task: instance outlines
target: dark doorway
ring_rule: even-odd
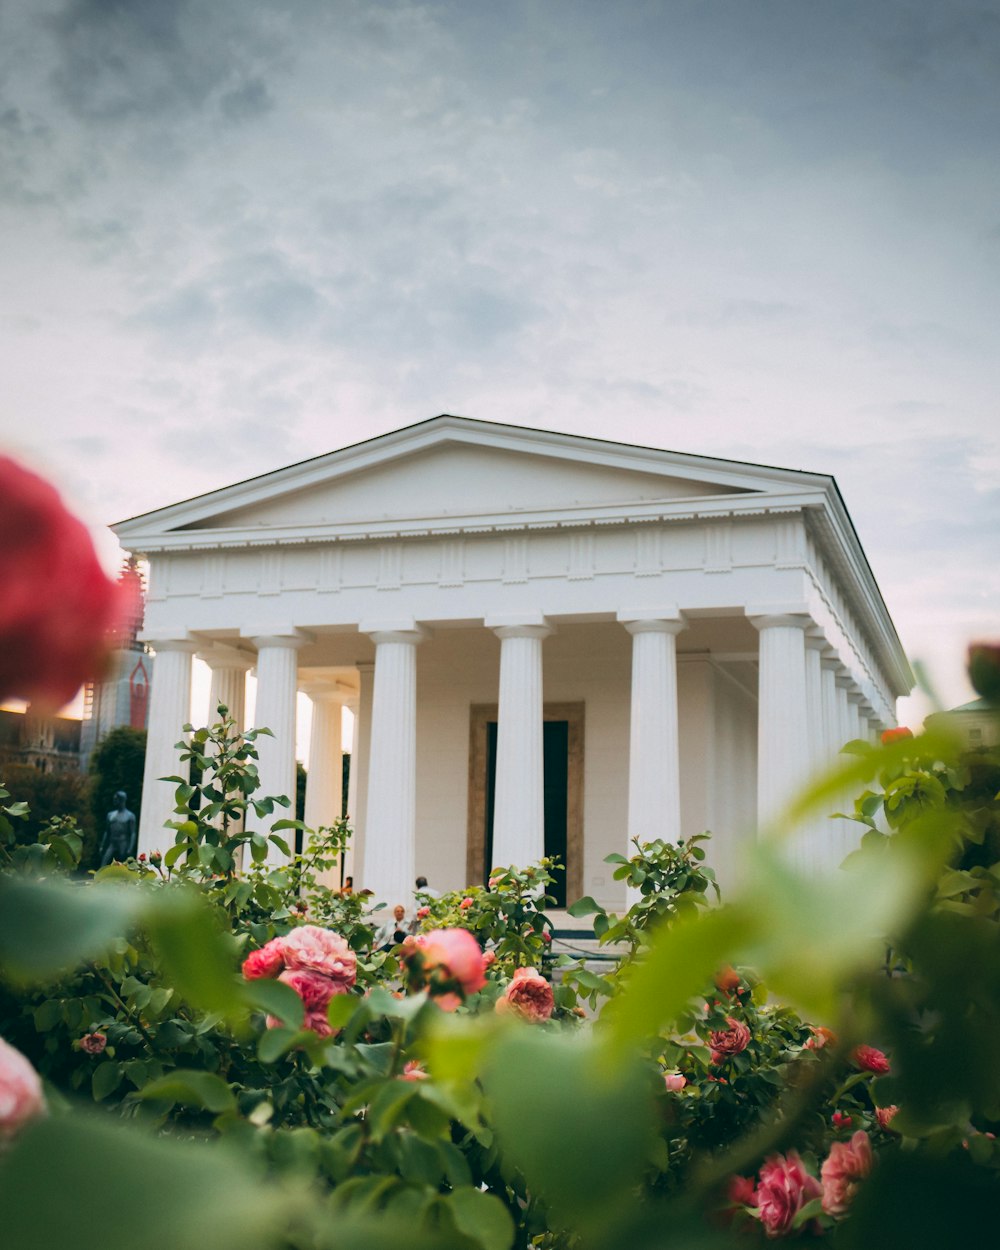
[[[568,846],[569,722],[564,720],[546,720],[543,725],[544,849],[545,856],[557,858],[562,867],[554,873],[555,883],[548,888],[559,908],[567,905],[566,871]],[[484,883],[493,865],[492,860],[496,765],[497,721],[488,721],[486,725],[486,823],[483,874]]]

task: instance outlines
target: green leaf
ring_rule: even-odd
[[[142,1100],[163,1101],[202,1108],[216,1113],[236,1109],[236,1099],[229,1085],[216,1074],[199,1070],[178,1069],[145,1086],[136,1096]]]
[[[280,981],[267,979],[256,979],[240,984],[240,992],[244,1001],[253,1008],[277,1017],[294,1030],[301,1028],[304,1018],[304,1005],[302,1000],[292,987]]]
[[[218,1250],[274,1250],[297,1199],[263,1183],[253,1169],[249,1155],[234,1157],[221,1146],[156,1138],[125,1124],[76,1113],[49,1117],[29,1127],[5,1154],[0,1173],[0,1208],[3,1212],[3,1244],[18,1250],[137,1250],[176,1250],[180,1247],[203,1246]],[[114,1212],[113,1219],[91,1218],[86,1212]]]
[[[745,943],[755,931],[755,923],[750,913],[732,906],[707,912],[687,911],[667,926],[661,925],[646,956],[636,964],[628,980],[625,991],[605,1007],[601,1023],[608,1028],[608,1039],[613,1047],[625,1051],[673,1024],[686,1007],[689,999],[711,981],[713,973],[724,963],[731,961],[733,951],[741,942]]]
[[[417,1094],[416,1083],[397,1080],[385,1082],[378,1091],[369,1108],[367,1119],[372,1140],[376,1142],[380,1141],[398,1121],[407,1102]]]
[[[568,915],[576,918],[583,917],[595,913],[602,913],[606,910],[590,896],[583,896],[566,909]]]
[[[515,1230],[512,1218],[502,1201],[495,1195],[471,1188],[461,1188],[452,1193],[447,1201],[457,1229],[476,1242],[485,1250],[507,1250],[513,1243]]]
[[[272,1063],[285,1054],[295,1045],[299,1036],[299,1030],[275,1027],[266,1029],[260,1037],[257,1047],[258,1058],[264,1063]]]
[[[117,1089],[122,1079],[122,1069],[119,1063],[109,1060],[101,1063],[94,1070],[91,1084],[94,1101],[101,1101]]]
[[[83,963],[102,954],[114,938],[128,932],[146,897],[136,889],[121,889],[109,884],[85,885],[53,880],[36,882],[3,875],[0,879],[0,965],[6,978],[20,982],[37,982],[53,980]]]
[[[581,1035],[556,1035],[522,1027],[503,1036],[488,1057],[483,1080],[505,1160],[522,1170],[529,1189],[543,1198],[559,1222],[586,1232],[599,1245],[598,1225],[636,1186],[651,1144],[654,1121],[646,1071],[633,1056],[622,1054],[610,1063],[606,1051]]]
[[[147,923],[150,936],[170,982],[188,1003],[207,1012],[216,1012],[230,1019],[245,1016],[245,1001],[241,992],[243,984],[234,974],[234,948],[230,936],[222,932],[219,913],[193,890],[178,887],[159,892]]]

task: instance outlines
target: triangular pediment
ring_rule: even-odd
[[[688,501],[738,501],[819,483],[813,475],[465,419],[441,417],[120,523],[115,529],[125,545],[137,550],[161,537],[178,539],[245,534],[252,541],[291,535],[398,525],[412,533],[423,525],[433,530],[456,522],[468,527],[550,516],[555,523],[578,523],[617,511],[655,507],[676,508]]]
[[[636,470],[586,464],[518,451],[450,444],[421,451],[408,456],[200,519],[184,528],[199,529],[278,527],[381,520],[436,519],[479,515],[693,498],[745,492],[745,488]]]

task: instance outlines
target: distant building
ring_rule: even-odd
[[[981,698],[928,718],[932,721],[940,718],[944,720],[962,736],[965,745],[970,749],[1000,745],[1000,717],[995,706]]]
[[[34,715],[30,706],[25,713],[0,709],[0,769],[9,764],[27,765],[45,773],[75,772],[80,770],[81,721],[71,718]]]
[[[143,622],[145,603],[144,579],[133,556],[124,563],[119,581],[134,581],[136,609],[130,621],[123,627],[119,645],[113,653],[106,680],[86,684],[84,691],[84,716],[80,738],[81,768],[87,769],[90,755],[99,743],[112,729],[123,726],[146,730],[154,659],[148,649],[138,638]]]

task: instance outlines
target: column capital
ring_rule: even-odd
[[[376,645],[384,643],[393,643],[416,646],[430,637],[430,631],[420,625],[412,618],[370,619],[359,623],[358,628],[359,632],[368,635]]]
[[[823,653],[827,651],[828,645],[827,641],[822,633],[807,631],[805,638],[805,645],[807,650],[819,652],[822,663]]]
[[[229,669],[247,671],[256,665],[256,656],[224,644],[212,644],[198,649],[197,658],[203,661],[212,669]]]
[[[744,611],[747,618],[758,631],[771,628],[797,628],[805,632],[815,625],[806,607],[801,604],[775,604],[746,605]]]
[[[491,630],[501,639],[521,637],[543,639],[555,632],[554,628],[541,611],[530,610],[514,613],[492,613],[484,619],[485,627]]]
[[[269,626],[261,626],[257,628],[247,628],[241,631],[259,650],[264,647],[298,650],[303,646],[314,641],[314,635],[291,625],[280,624]]]
[[[852,689],[854,685],[853,680],[848,670],[838,666],[840,670],[836,672],[835,679],[837,687],[846,691]]]
[[[616,619],[632,636],[642,633],[651,633],[678,634],[687,628],[687,622],[678,608],[674,605],[654,608],[623,609],[618,612]]]
[[[350,695],[354,692],[341,683],[317,680],[301,682],[297,688],[314,702],[343,704]]]
[[[821,668],[835,672],[840,669],[841,665],[839,658],[834,651],[824,651],[821,655]]]
[[[863,705],[867,705],[867,701],[866,697],[862,691],[856,687],[848,690],[847,695],[848,701],[859,706],[859,708]]]

